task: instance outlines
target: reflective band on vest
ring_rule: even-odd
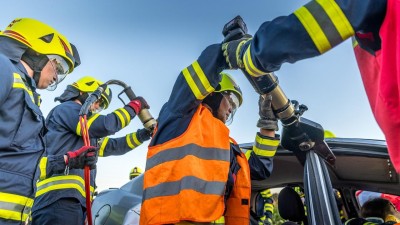
[[[225,214],[225,224],[230,225],[248,225],[250,220],[250,207],[251,185],[250,170],[248,162],[246,156],[242,153],[235,158],[240,166],[240,170],[238,172],[236,176],[236,181],[234,185],[233,190],[230,195],[227,201],[227,208]]]

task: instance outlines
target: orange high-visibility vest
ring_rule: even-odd
[[[211,222],[223,216],[225,208],[224,200],[225,188],[230,167],[230,152],[229,129],[219,120],[213,117],[208,109],[200,105],[193,117],[186,131],[180,136],[160,145],[152,146],[148,149],[146,168],[144,176],[144,189],[140,220],[140,225],[173,224],[181,221],[204,222]],[[246,221],[245,225],[249,224],[250,178],[249,166],[243,153],[238,159],[241,168],[238,173],[235,185],[227,204],[226,217]]]
[[[230,195],[227,201],[227,208],[225,214],[225,224],[232,225],[248,225],[250,222],[249,214],[250,216],[250,207],[251,185],[250,170],[248,162],[246,157],[242,152],[241,155],[236,157],[237,161],[241,168],[236,175],[236,179],[233,190]],[[236,143],[232,138],[231,140],[236,144]]]

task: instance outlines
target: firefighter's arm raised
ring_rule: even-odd
[[[261,180],[269,177],[272,171],[273,167],[273,156],[275,155],[277,148],[279,144],[279,136],[275,134],[275,131],[278,130],[278,124],[274,114],[272,110],[271,105],[272,98],[269,94],[265,96],[259,96],[259,115],[260,117],[257,123],[257,127],[261,128],[257,134],[252,150],[246,152],[245,155],[249,162],[252,180]]]
[[[286,62],[293,63],[300,60],[317,56],[326,52],[352,36],[357,32],[377,34],[385,16],[387,0],[378,1],[374,0],[328,0],[326,1],[311,1],[288,16],[282,16],[263,23],[255,34],[253,38],[237,48],[224,53],[227,61],[233,58],[237,58],[244,63],[238,67],[244,69],[252,76],[259,76],[271,72],[279,70],[282,64]],[[373,37],[380,39],[377,35]]]

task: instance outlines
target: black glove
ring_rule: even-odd
[[[268,130],[273,130],[277,131],[278,129],[278,123],[272,108],[271,101],[272,103],[272,96],[270,95],[266,95],[265,98],[261,95],[260,94],[259,101],[259,115],[260,117],[257,123],[257,127]]]
[[[138,115],[141,110],[145,108],[145,109],[149,109],[150,107],[144,98],[140,96],[139,96],[135,98],[126,105],[130,107],[135,111],[136,115]]]
[[[228,66],[227,70],[228,69],[243,69],[244,67],[243,61],[240,56],[242,51],[243,45],[247,42],[251,40],[252,36],[248,34],[246,34],[243,38],[236,40],[231,41],[222,44],[222,49],[225,60]]]
[[[145,128],[141,128],[143,129],[138,129],[136,133],[137,138],[139,142],[143,143],[145,141],[149,140],[151,138],[152,132],[149,130]]]
[[[93,146],[83,146],[83,147],[77,150],[67,152],[67,156],[66,165],[71,169],[83,169],[87,164],[90,168],[91,169],[96,169],[97,155],[98,148],[97,148]]]

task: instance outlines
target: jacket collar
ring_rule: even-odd
[[[27,72],[25,68],[20,61],[22,57],[22,56],[28,48],[28,47],[22,44],[17,41],[7,37],[0,37],[0,52],[10,59],[15,66],[21,73],[20,72],[21,77],[25,80],[32,90],[35,91],[36,89],[36,84],[33,78],[30,77]]]

